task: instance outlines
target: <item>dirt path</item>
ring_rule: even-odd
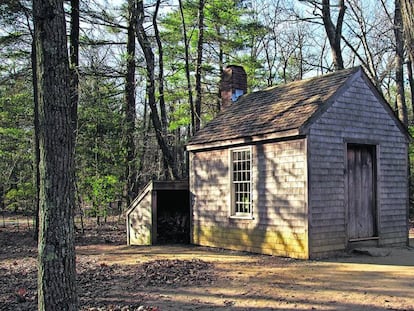
[[[392,249],[391,254],[385,257],[374,257],[359,255],[323,261],[302,261],[234,252],[220,251],[205,248],[185,246],[159,246],[147,247],[107,246],[103,245],[99,248],[93,247],[85,247],[78,250],[80,256],[92,256],[99,262],[107,264],[129,265],[166,259],[190,260],[197,258],[214,264],[215,282],[210,285],[191,287],[161,287],[140,289],[139,292],[145,296],[146,304],[156,306],[163,310],[332,310],[414,310],[414,250],[406,248]]]
[[[101,232],[90,234],[78,239],[77,254],[78,287],[81,310],[87,311],[186,310],[393,310],[414,310],[414,248],[391,249],[391,254],[385,257],[372,257],[364,255],[357,255],[318,261],[305,261],[190,246],[171,246],[131,247],[124,245],[124,233],[115,231]],[[0,310],[36,310],[36,247],[28,232],[11,232],[0,228]]]

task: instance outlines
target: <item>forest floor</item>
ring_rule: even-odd
[[[125,246],[126,237],[123,222],[118,224],[108,224],[95,229],[90,229],[77,236],[77,252],[78,292],[81,310],[89,311],[174,310],[414,310],[414,231],[411,240],[411,247],[387,249],[391,253],[383,257],[373,257],[359,254],[349,254],[328,260],[306,261],[185,245],[162,245],[147,247]],[[31,237],[31,232],[22,225],[0,227],[0,310],[36,310],[36,246]]]

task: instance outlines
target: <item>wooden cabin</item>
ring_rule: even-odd
[[[329,256],[356,246],[399,246],[408,244],[408,150],[409,134],[392,110],[362,69],[358,67],[306,80],[294,82],[243,95],[230,104],[192,138],[187,146],[190,164],[191,241],[195,244],[237,250],[307,259]],[[230,81],[238,81],[236,75]],[[229,94],[241,93],[234,90]]]

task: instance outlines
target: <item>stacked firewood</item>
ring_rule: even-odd
[[[158,243],[189,243],[189,221],[188,216],[181,214],[177,213],[173,215],[164,214],[158,217],[158,222],[157,231],[158,235],[157,239]]]

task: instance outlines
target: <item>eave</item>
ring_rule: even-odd
[[[186,146],[186,150],[192,152],[208,149],[215,149],[219,148],[240,146],[244,145],[253,144],[259,142],[264,142],[274,140],[296,137],[300,135],[299,129],[291,129],[289,130],[281,131],[253,136],[249,137],[237,137],[233,139],[212,141],[200,144],[190,144]]]

